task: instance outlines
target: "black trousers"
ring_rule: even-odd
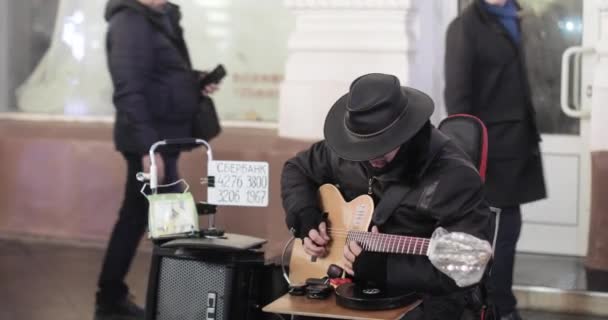
[[[506,315],[516,310],[517,301],[512,291],[515,253],[516,245],[519,238],[522,224],[522,218],[520,206],[514,206],[512,207],[504,207],[501,212],[497,239],[496,243],[494,260],[492,267],[489,286],[488,286],[490,298],[497,308],[500,315]]]
[[[148,200],[140,193],[143,183],[136,180],[136,174],[143,170],[141,155],[129,154],[122,154],[127,163],[127,174],[124,198],[117,221],[112,232],[98,281],[97,302],[110,304],[125,298],[129,291],[128,287],[124,281],[133,259],[140,240],[146,230],[148,218]],[[164,165],[164,177],[163,184],[174,182],[178,179],[177,164],[179,153],[162,154]],[[177,190],[173,187],[172,190],[162,190],[166,192]]]

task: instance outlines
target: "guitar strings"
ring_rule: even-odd
[[[363,239],[351,238],[343,236],[334,237],[334,239],[342,241],[348,240],[357,242],[362,248],[369,251],[382,252],[390,252],[394,251],[401,252],[406,251],[404,252],[415,254],[427,254],[429,247],[429,243],[425,243],[412,241],[408,242],[400,241],[389,240],[389,241],[386,240],[374,241],[378,239]],[[368,242],[371,240],[373,242]]]
[[[366,250],[383,252],[402,251],[407,247],[406,252],[416,254],[427,254],[431,239],[389,234],[377,233],[362,231],[350,230],[335,228],[328,228],[328,231],[333,231],[329,234],[333,238],[341,240],[350,240],[360,242],[359,244]]]
[[[361,237],[369,237],[382,238],[401,239],[409,241],[414,241],[430,243],[430,239],[426,238],[418,237],[413,237],[409,236],[399,235],[380,233],[376,233],[364,231],[360,231],[334,228],[327,228],[328,231],[331,231],[329,236],[336,235],[342,236]]]
[[[345,239],[367,241],[378,241],[390,243],[405,243],[405,244],[418,246],[420,245],[429,246],[431,241],[420,238],[393,237],[379,236],[367,235],[363,236],[359,235],[360,236],[349,234],[331,234],[330,237],[337,239]]]
[[[430,240],[422,238],[409,237],[401,236],[388,236],[384,235],[376,236],[371,234],[369,235],[360,235],[349,233],[332,233],[328,235],[332,238],[348,239],[346,238],[356,239],[358,238],[364,240],[382,240],[384,239],[388,241],[395,242],[400,242],[424,244],[426,245],[430,244]]]
[[[365,233],[381,235],[393,236],[406,237],[416,238],[423,239],[427,239],[428,241],[428,238],[418,237],[408,236],[404,235],[400,235],[384,233],[377,233],[368,231],[358,230],[354,230],[341,228],[337,228],[327,227],[326,229],[329,231],[349,232],[356,233]]]

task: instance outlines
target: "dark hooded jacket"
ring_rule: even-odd
[[[114,131],[114,139],[116,147],[120,152],[140,154],[146,153],[152,144],[160,139],[192,137],[192,119],[198,108],[200,97],[197,74],[192,71],[187,48],[182,35],[182,30],[179,24],[180,17],[179,7],[168,3],[165,13],[155,11],[134,0],[112,0],[107,3],[105,17],[109,24],[106,43],[109,68],[114,86],[113,102],[116,108],[116,117]]]
[[[362,194],[371,194],[377,204],[373,220],[382,233],[396,234],[429,238],[438,226],[448,230],[468,233],[482,239],[488,240],[493,229],[493,220],[484,196],[482,181],[477,170],[463,152],[451,140],[429,124],[409,143],[403,146],[387,170],[376,172],[365,162],[355,162],[341,159],[322,141],[315,144],[309,149],[300,153],[285,164],[282,175],[282,195],[288,227],[293,229],[300,237],[307,232],[305,225],[318,225],[321,214],[318,204],[318,189],[321,184],[330,183],[338,186],[347,202]],[[356,259],[354,267],[357,277],[399,288],[415,291],[424,295],[425,313],[435,319],[456,319],[455,315],[464,309],[464,294],[454,281],[433,267],[426,256],[392,255],[364,252]],[[397,207],[391,212],[379,212],[386,192],[395,185],[399,185],[402,191],[398,196]]]

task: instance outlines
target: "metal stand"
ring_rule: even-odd
[[[196,204],[197,211],[199,215],[208,215],[209,219],[209,224],[207,229],[200,229],[200,235],[204,237],[217,237],[215,238],[223,237],[225,232],[224,230],[216,228],[215,223],[215,215],[217,211],[217,206],[215,205],[204,202],[200,202]]]

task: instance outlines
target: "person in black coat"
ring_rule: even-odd
[[[139,192],[143,184],[135,179],[137,172],[149,172],[149,150],[152,144],[162,139],[192,137],[193,116],[198,112],[201,95],[210,93],[218,89],[215,84],[201,90],[198,85],[200,73],[192,70],[187,48],[182,35],[182,30],[179,24],[180,14],[178,7],[164,0],[110,0],[106,7],[105,17],[109,24],[106,43],[109,68],[114,87],[113,100],[116,110],[114,130],[114,140],[117,151],[121,152],[127,163],[127,179],[123,203],[109,242],[99,279],[96,298],[95,319],[143,319],[143,310],[130,300],[128,288],[124,281],[139,242],[146,229],[148,209],[147,199]],[[178,180],[177,163],[179,151],[166,149],[156,156],[160,174],[166,183]]]
[[[331,109],[325,121],[324,132],[325,139],[287,161],[282,172],[281,187],[287,225],[296,236],[302,239],[306,252],[312,256],[322,256],[327,252],[325,247],[332,235],[328,230],[318,203],[318,187],[327,183],[337,185],[348,202],[361,194],[370,194],[377,205],[373,217],[373,224],[380,232],[429,238],[437,227],[443,227],[450,231],[465,232],[481,239],[489,239],[492,231],[492,217],[484,198],[482,181],[477,170],[461,149],[429,123],[429,119],[434,109],[432,100],[425,94],[412,88],[402,87],[395,76],[380,74],[369,74],[359,78],[352,83],[349,93],[340,98]],[[453,280],[434,268],[427,257],[365,252],[355,243],[350,243],[345,249],[345,270],[357,279],[417,292],[423,294],[423,308],[408,315],[408,319],[418,319],[425,315],[434,319],[457,319],[465,307],[465,294]],[[397,204],[394,208],[381,210],[384,198]]]
[[[545,198],[546,194],[541,157],[539,146],[540,134],[537,128],[535,112],[532,102],[532,95],[526,72],[519,18],[519,4],[513,0],[477,0],[469,6],[449,25],[446,38],[445,75],[446,80],[445,99],[448,114],[469,113],[480,118],[487,125],[489,142],[487,178],[485,184],[487,198],[491,206],[502,209],[491,282],[491,297],[504,319],[518,319],[516,300],[511,290],[515,250],[522,223],[520,205]]]

